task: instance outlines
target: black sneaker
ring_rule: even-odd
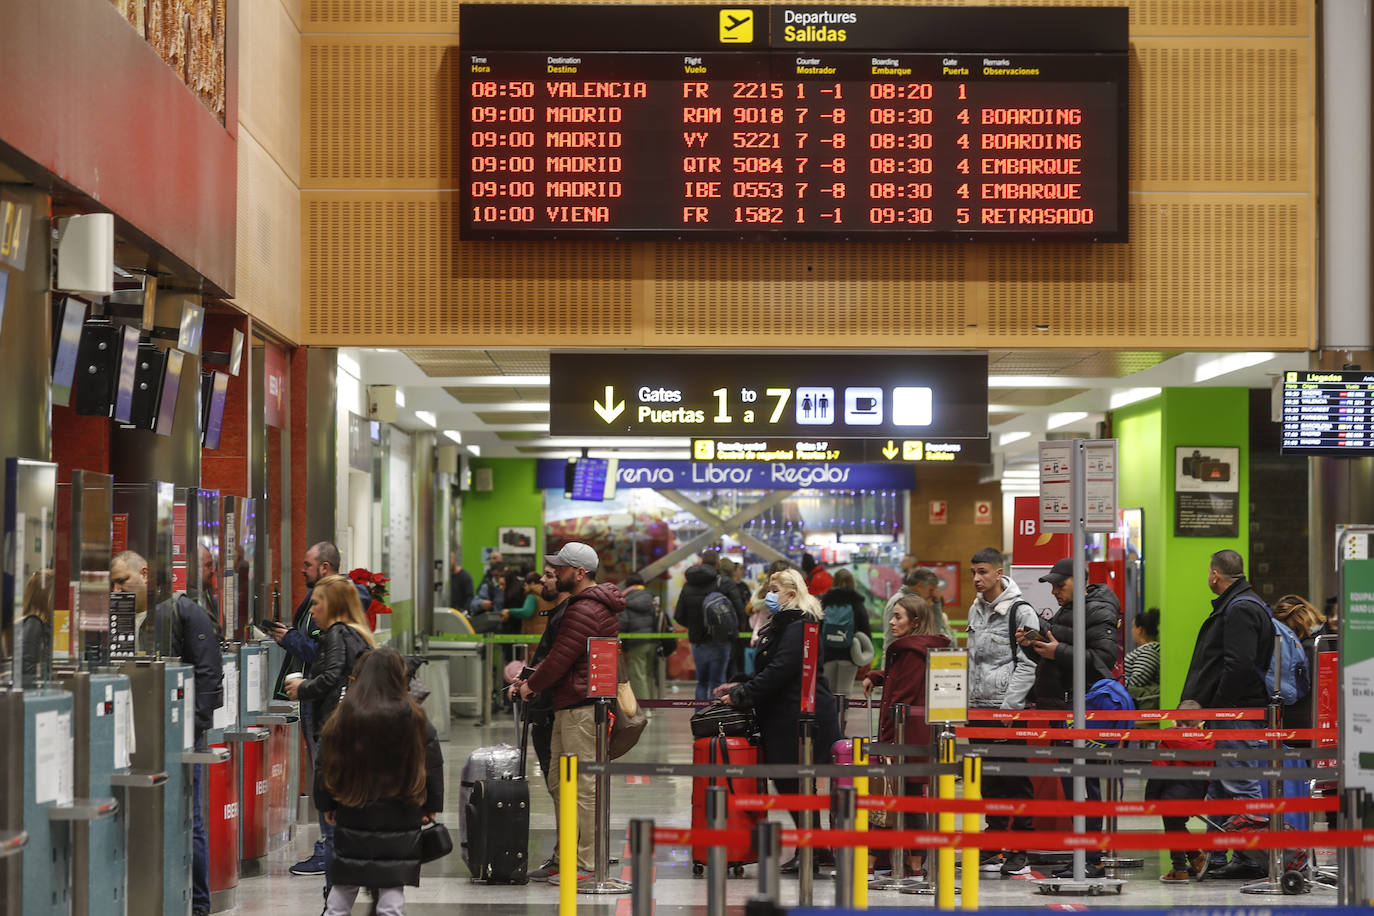
[[[1029,874],[1031,870],[1029,864],[1027,855],[1023,852],[1013,852],[1008,854],[1000,869],[1000,874],[1004,876],[1016,876]]]
[[[1000,872],[1004,859],[1003,853],[999,851],[985,854],[980,858],[979,867],[979,872]]]
[[[300,876],[313,876],[322,875],[326,872],[327,866],[323,854],[312,854],[311,856],[289,867],[289,874]]]
[[[531,881],[540,882],[542,881],[546,882],[550,877],[558,872],[558,862],[557,857],[549,857],[544,863],[534,870],[528,873],[527,877]]]
[[[1105,877],[1105,868],[1100,864],[1086,863],[1085,870],[1085,878],[1092,879]],[[1058,878],[1068,878],[1070,879],[1074,877],[1074,869],[1071,863],[1053,872],[1053,877]]]

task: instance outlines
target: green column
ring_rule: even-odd
[[[1158,606],[1161,611],[1161,706],[1169,708],[1177,703],[1201,623],[1210,612],[1211,591],[1206,587],[1209,555],[1223,548],[1235,549],[1245,557],[1249,574],[1249,418],[1248,391],[1243,388],[1168,388],[1156,397],[1113,413],[1113,432],[1120,440],[1120,505],[1144,509],[1145,607]],[[1174,533],[1176,448],[1198,449],[1237,447],[1241,458],[1232,472],[1239,486],[1239,521],[1237,537],[1180,537]]]

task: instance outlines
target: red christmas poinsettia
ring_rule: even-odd
[[[384,602],[388,595],[387,584],[391,578],[381,573],[373,573],[366,569],[359,567],[350,571],[348,575],[353,582],[366,588],[372,600],[366,611],[371,628],[375,631],[377,627],[376,618],[378,614],[390,614],[393,610]]]

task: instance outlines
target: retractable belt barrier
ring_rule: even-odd
[[[1188,721],[1205,720],[1262,721],[1266,719],[1266,710],[1262,708],[1241,709],[1204,709],[1170,710],[1142,709],[1128,710],[1085,710],[1086,720],[1139,721],[1161,721],[1183,719]],[[967,712],[969,721],[1063,721],[1073,718],[1072,710],[1011,710],[970,708]]]
[[[1286,813],[1336,811],[1340,808],[1339,798],[1294,798],[1276,799],[1163,800],[1134,802],[1087,801],[1074,804],[1074,810],[1084,815],[1173,816]],[[1066,802],[1062,800],[952,799],[912,796],[870,796],[858,798],[857,807],[861,810],[895,811],[909,813],[947,813],[1044,816],[1063,816]],[[761,795],[731,794],[728,802],[730,809],[755,811],[778,810],[793,811],[830,809],[829,797],[801,795]]]
[[[1152,760],[1167,761],[1190,760],[1208,761],[1217,760],[1315,760],[1336,759],[1341,755],[1337,747],[1263,748],[1170,748],[1146,747],[1083,747],[1010,745],[1006,744],[970,744],[962,749],[966,755],[976,755],[988,758],[1010,758],[1021,759],[1033,757],[1061,760]],[[875,746],[874,751],[880,753],[916,753],[913,751],[894,751],[884,750],[887,746]]]
[[[1374,847],[1374,830],[1289,831],[1285,830],[1226,833],[1146,832],[1081,833],[1037,831],[1034,835],[1037,848],[1066,850],[1127,848],[1144,850],[1195,849],[1217,850],[1287,848],[1310,846],[1337,847]],[[783,844],[804,848],[839,848],[863,845],[870,848],[897,848],[914,849],[975,847],[985,849],[1003,849],[1024,846],[1028,834],[1017,831],[953,832],[902,830],[859,831],[855,830],[808,830],[784,829],[781,833]],[[727,845],[748,843],[750,832],[745,829],[712,830],[654,827],[655,845]]]
[[[956,730],[957,737],[972,739],[1032,739],[1118,741],[1127,740],[1157,740],[1170,737],[1205,740],[1255,740],[1278,741],[1311,740],[1334,737],[1334,729],[1271,729],[1267,728],[1245,729],[1123,729],[1055,728],[961,727]]]
[[[956,775],[962,772],[959,764],[872,764],[864,766],[831,764],[800,766],[794,764],[758,765],[665,764],[586,761],[579,764],[581,773],[596,775],[672,776],[677,777],[747,779],[751,778],[794,779],[803,776],[840,778],[865,778],[889,776],[900,777]]]

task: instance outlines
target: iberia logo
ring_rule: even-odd
[[[754,11],[750,9],[721,9],[719,15],[719,40],[723,43],[749,43],[753,41]]]

